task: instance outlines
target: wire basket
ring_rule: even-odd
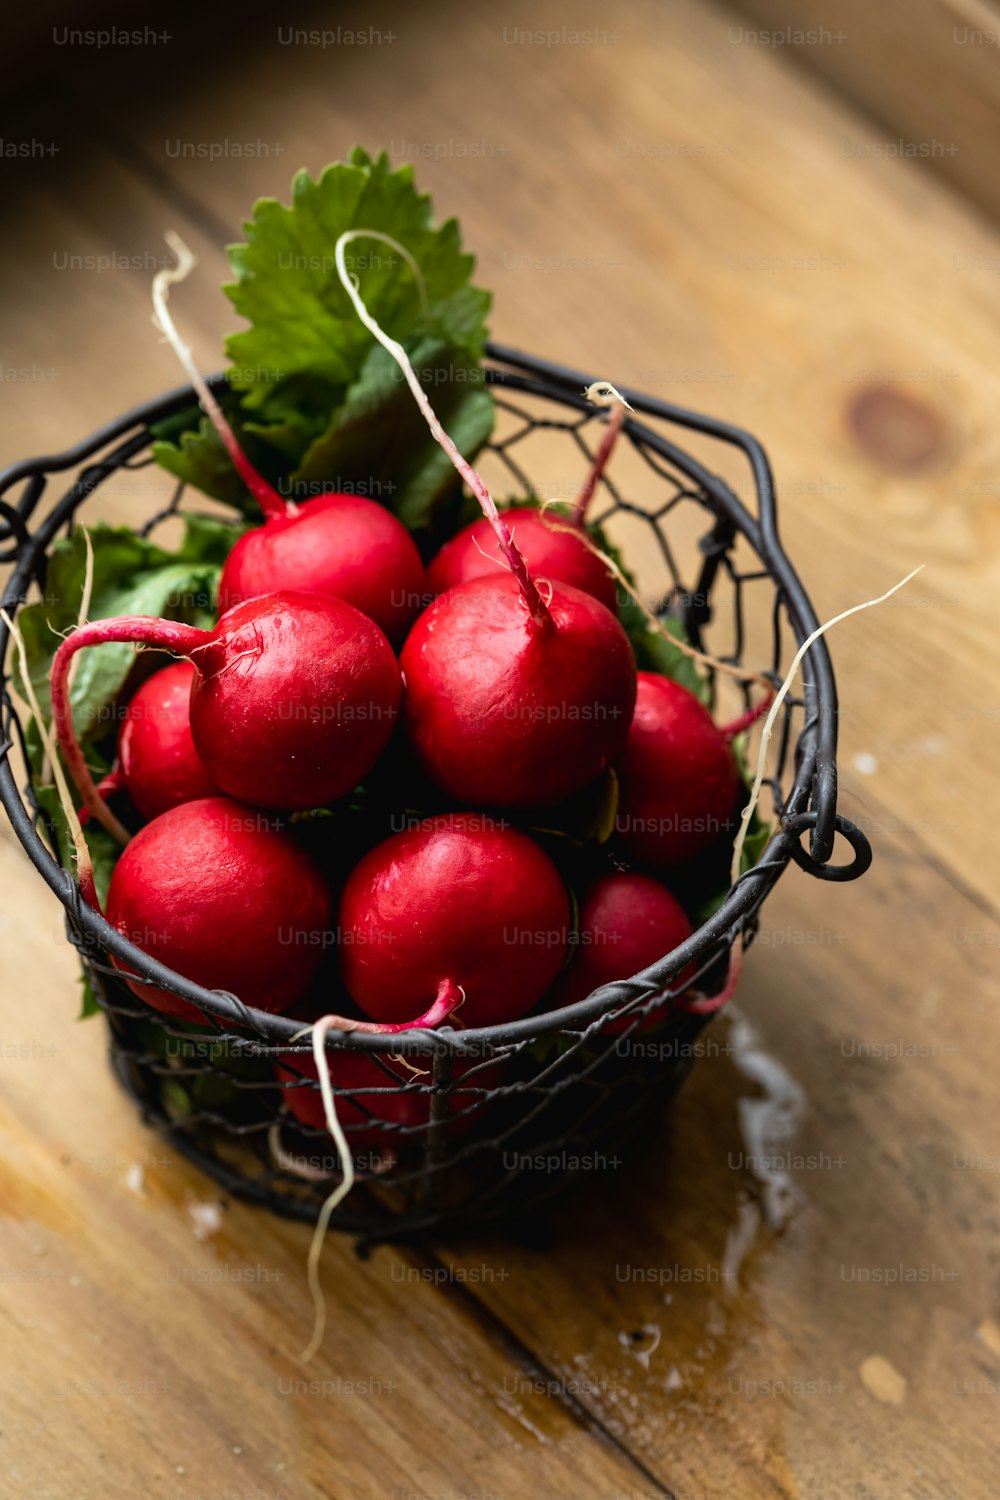
[[[333,1034],[328,1049],[367,1054],[385,1077],[384,1087],[336,1091],[359,1183],[331,1221],[363,1243],[479,1227],[490,1221],[531,1223],[540,1205],[581,1178],[607,1169],[685,1080],[700,1033],[719,1006],[730,946],[751,942],[762,902],[790,861],[822,879],[851,880],[866,871],[872,855],[863,833],[836,812],[837,688],[824,640],[812,644],[803,664],[803,694],[786,698],[775,734],[774,767],[766,782],[777,828],[758,864],[733,885],[720,908],[671,954],[638,975],[605,987],[579,1003],[488,1028],[383,1036]],[[20,791],[9,754],[24,734],[8,690],[8,631],[0,625],[3,743],[0,747],[0,797],[26,854],[65,907],[68,933],[108,1022],[114,1071],[153,1125],[227,1191],[291,1217],[312,1220],[342,1171],[331,1136],[288,1110],[289,1085],[319,1094],[305,1042],[292,1043],[303,1021],[249,1009],[236,996],[202,989],[140,951],[81,900],[73,875],[58,864],[39,835],[44,822],[30,778]],[[624,521],[644,535],[644,563],[659,574],[652,593],[661,617],[675,616],[697,646],[710,626],[715,657],[739,665],[746,654],[750,618],[768,642],[752,664],[778,682],[788,634],[799,645],[818,624],[812,606],[779,540],[773,485],[766,455],[756,439],[736,428],[625,388],[632,409],[615,459],[602,479],[592,519],[607,528]],[[0,478],[0,562],[14,563],[3,605],[13,615],[34,584],[44,588],[47,549],[111,475],[149,463],[150,427],[193,403],[187,387],[127,413],[69,451],[13,465]],[[485,373],[501,418],[486,461],[503,467],[511,493],[535,494],[526,457],[532,438],[561,443],[577,474],[591,454],[600,419],[581,391],[594,378],[491,343]],[[749,462],[757,504],[753,514],[729,485],[675,441],[678,428],[725,445]],[[144,1005],[121,980],[123,970],[198,1006],[209,1024],[196,1031]],[[618,474],[623,448],[643,461],[643,505],[625,499]],[[77,479],[31,529],[50,483],[72,469]],[[421,1102],[388,1122],[379,1096]],[[696,539],[687,578],[675,555],[680,534]],[[837,831],[852,845],[851,862],[831,863]],[[179,505],[184,487],[144,528],[146,533]],[[378,1151],[370,1152],[371,1116],[378,1122]],[[701,999],[691,1000],[691,965]]]

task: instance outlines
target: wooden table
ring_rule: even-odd
[[[875,149],[896,135],[851,102],[852,67],[746,37],[783,7],[755,5],[754,17],[692,0],[476,5],[445,0],[432,11],[393,5],[295,19],[295,26],[371,25],[382,39],[355,46],[285,45],[275,19],[250,18],[242,45],[204,30],[132,54],[49,48],[45,92],[67,106],[24,126],[59,153],[3,162],[9,209],[3,253],[3,460],[61,447],[179,376],[149,325],[149,278],[169,225],[196,246],[203,273],[183,290],[183,320],[204,366],[217,366],[226,317],[223,246],[256,194],[285,194],[292,169],[342,156],[355,139],[413,161],[441,211],[458,213],[495,299],[497,336],[748,425],[767,442],[777,469],[786,541],[823,616],[879,592],[921,561],[927,569],[893,604],[845,623],[832,641],[842,686],[842,808],[872,836],[877,860],[859,885],[827,887],[791,869],[770,901],[737,1007],[709,1031],[693,1077],[660,1134],[559,1217],[557,1242],[543,1253],[492,1238],[357,1259],[333,1240],[323,1255],[332,1316],[324,1349],[305,1373],[294,1360],[311,1316],[303,1269],[308,1232],[232,1203],[205,1229],[213,1188],[141,1127],[106,1072],[101,1022],[76,1023],[76,972],[57,906],[9,836],[0,842],[3,912],[0,1119],[0,1493],[12,1500],[397,1499],[538,1496],[698,1500],[975,1500],[995,1494],[1000,1380],[997,924],[1000,698],[995,618],[1000,569],[1000,248],[995,225],[936,160]],[[960,111],[962,54],[942,45],[937,66]],[[148,502],[123,492],[103,513],[134,520]],[[211,160],[211,143],[256,143],[254,154]],[[847,47],[865,48],[863,9],[854,6]],[[598,31],[589,41],[531,35],[562,28]],[[977,4],[981,26],[998,23],[995,3]],[[807,8],[836,29],[831,5]],[[758,1158],[778,1148],[788,1172]],[[908,92],[893,86],[894,122]]]

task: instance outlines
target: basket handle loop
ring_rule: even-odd
[[[851,845],[855,857],[849,863],[837,865],[817,862],[800,844],[799,835],[804,831],[815,827],[818,815],[815,809],[788,816],[782,820],[782,830],[790,836],[789,845],[791,856],[802,869],[819,879],[841,882],[857,879],[869,870],[873,857],[871,845],[866,835],[852,822],[839,813],[834,814],[834,827]]]

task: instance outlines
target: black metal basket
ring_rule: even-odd
[[[359,1169],[358,1186],[331,1221],[366,1242],[478,1227],[491,1220],[530,1221],[537,1206],[584,1175],[604,1169],[682,1083],[715,1003],[690,1001],[690,964],[702,996],[722,986],[730,944],[750,942],[762,902],[790,860],[823,879],[846,880],[862,874],[872,858],[865,836],[836,812],[837,699],[832,665],[823,639],[804,658],[802,697],[788,696],[776,735],[776,766],[766,783],[779,823],[762,859],[731,888],[722,906],[680,947],[643,973],[604,988],[577,1004],[486,1029],[383,1036],[334,1034],[328,1046],[372,1055],[418,1057],[409,1090],[430,1096],[421,1124],[385,1124],[381,1138],[393,1147]],[[114,1069],[152,1122],[226,1190],[292,1217],[314,1219],[340,1169],[330,1135],[293,1119],[273,1069],[303,1022],[246,1008],[235,996],[203,990],[141,952],[80,899],[74,877],[57,863],[38,834],[41,816],[30,779],[21,794],[8,754],[23,732],[8,691],[8,631],[0,625],[3,725],[0,752],[0,797],[27,855],[66,908],[67,928],[109,1023]],[[622,429],[649,476],[642,507],[625,500],[612,468],[603,480],[594,521],[647,527],[663,580],[656,603],[679,619],[697,645],[712,618],[731,620],[729,649],[712,644],[716,657],[739,664],[745,651],[747,597],[756,589],[770,639],[769,659],[755,664],[777,682],[786,625],[799,645],[818,625],[812,606],[780,542],[770,468],[760,443],[740,429],[626,389],[634,414]],[[44,587],[47,550],[92,493],[115,472],[149,463],[150,426],[192,404],[192,391],[186,387],[128,413],[65,453],[16,464],[0,476],[0,561],[15,564],[3,598],[8,615],[15,612],[34,584]],[[595,378],[491,344],[486,377],[509,430],[490,445],[516,491],[533,492],[523,459],[525,441],[541,429],[570,445],[580,471],[597,413],[580,392]],[[737,449],[748,462],[758,505],[754,516],[728,485],[667,435],[678,427]],[[195,1004],[212,1022],[199,1033],[145,1006],[122,981],[123,970]],[[681,507],[702,517],[695,577],[685,589],[671,537]],[[54,476],[79,468],[78,478],[33,528],[42,497]],[[345,1133],[367,1139],[363,1116],[376,1111],[372,1091],[351,1097],[361,1117]],[[830,863],[837,831],[853,846],[851,863]],[[385,1088],[399,1091],[399,1064],[392,1064]]]

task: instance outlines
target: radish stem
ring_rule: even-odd
[[[749,728],[763,716],[773,702],[774,692],[773,687],[765,698],[756,705],[746,710],[743,714],[726,724],[719,727],[719,731],[727,740],[731,740]]]
[[[230,425],[195,362],[191,350],[181,339],[168,309],[169,287],[184,281],[198,262],[179,234],[171,230],[166,232],[165,239],[177,258],[177,266],[160,269],[153,279],[152,295],[155,311],[153,323],[164,334],[189,377],[201,404],[227,451],[239,475],[260,506],[266,518],[294,515],[298,508],[292,501],[283,499],[246,458]]]
[[[552,617],[528,570],[524,560],[498,510],[491,494],[481,477],[463,456],[438,419],[414,371],[403,346],[384,331],[366,307],[358,289],[358,279],[347,271],[345,255],[346,246],[357,238],[374,237],[396,249],[419,278],[419,271],[408,251],[388,236],[368,230],[354,230],[343,233],[336,242],[335,257],[338,275],[362,323],[397,363],[432,434],[474,494],[497,537],[500,547],[519,586],[531,620],[537,628],[552,627]]]
[[[589,474],[573,506],[573,520],[575,525],[582,528],[586,512],[615,447],[626,412],[633,410],[614,386],[607,382],[595,382],[584,391],[585,396],[597,405],[614,407],[603,434]]]
[[[77,651],[86,647],[111,642],[125,642],[142,644],[187,655],[210,638],[210,632],[181,623],[140,616],[127,616],[116,619],[94,621],[78,628],[63,641],[57,651],[52,665],[50,682],[54,725],[67,767],[85,806],[93,817],[122,844],[127,844],[132,836],[103,800],[93,780],[74,728],[69,691],[69,669]]]
[[[77,878],[83,898],[96,910],[100,910],[96,892],[91,854],[63,770],[54,742],[51,729],[45,722],[31,679],[23,637],[19,627],[5,611],[0,611],[0,616],[7,627],[17,651],[22,683],[53,773],[54,780],[73,843],[77,868]]]
[[[727,1004],[737,989],[742,970],[744,954],[741,938],[738,934],[730,946],[726,981],[721,992],[711,996],[695,994],[689,1000],[679,996],[677,1003],[678,1008],[694,1014],[703,1016],[715,1014]]]

